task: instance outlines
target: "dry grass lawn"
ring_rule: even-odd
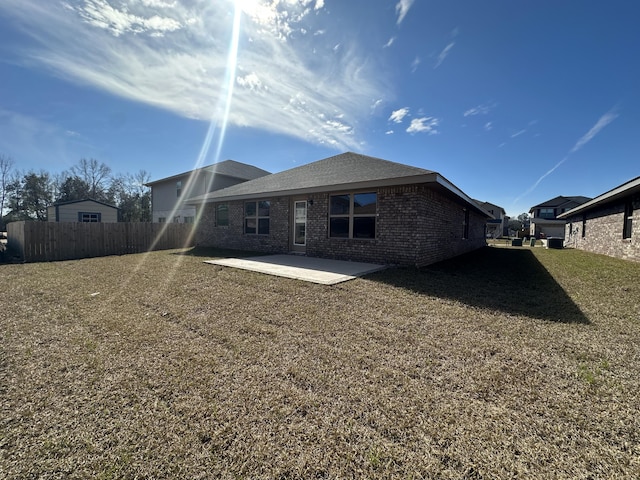
[[[640,265],[577,251],[494,247],[422,270],[394,269],[330,287],[204,264],[205,253],[176,251],[51,263],[0,266],[2,309],[0,313],[0,477],[12,479],[95,478],[211,478],[234,479],[452,478],[461,479],[552,478],[640,478]]]

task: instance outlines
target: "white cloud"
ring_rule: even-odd
[[[388,120],[391,121],[395,123],[401,123],[405,117],[409,114],[409,108],[407,107],[403,107],[403,108],[393,111],[390,116]]]
[[[436,128],[439,124],[439,119],[432,117],[423,117],[421,118],[412,119],[410,126],[405,130],[409,133],[426,133],[430,135],[437,134],[439,133]]]
[[[413,74],[417,69],[421,62],[421,60],[417,55],[411,64],[411,70]]]
[[[484,129],[487,131],[491,131],[493,128],[493,122],[490,121],[486,123],[485,122]]]
[[[1,0],[0,13],[15,21],[34,41],[14,48],[26,66],[31,67],[35,64],[76,83],[90,86],[120,97],[168,110],[182,116],[210,122],[212,118],[220,118],[221,101],[226,92],[227,61],[235,2],[231,0],[193,0],[186,2],[171,0],[77,0],[64,3],[35,0]],[[322,1],[303,0],[295,1],[252,0],[238,3],[243,9],[240,45],[238,56],[229,125],[245,126],[294,137],[308,142],[329,144],[341,149],[358,149],[361,144],[355,127],[357,119],[370,115],[372,98],[385,98],[388,87],[377,65],[360,53],[358,46],[334,35],[320,35],[325,20]],[[317,32],[301,41],[302,31]],[[325,122],[343,114],[339,124]],[[331,50],[339,41],[340,49],[335,53]],[[319,52],[311,58],[308,51]]]
[[[496,105],[497,104],[481,104],[479,105],[471,108],[464,112],[464,117],[479,115],[485,115],[489,113]]]
[[[577,151],[594,138],[601,130],[618,117],[618,114],[614,113],[611,111],[602,116],[596,123],[584,136],[580,138],[571,150],[570,153],[573,153]]]
[[[396,5],[395,10],[398,15],[397,24],[399,25],[404,19],[415,0],[400,0]]]
[[[393,130],[389,130],[385,132],[385,135],[390,135],[394,134],[394,131]]]
[[[522,129],[522,130],[516,132],[510,135],[511,138],[514,138],[519,136],[525,133],[526,131],[526,129]]]
[[[382,99],[378,99],[374,101],[371,106],[371,111],[372,113],[378,109],[383,103],[383,101]]]
[[[172,8],[176,7],[177,3],[176,1],[170,2],[172,3],[165,2],[161,0],[141,0],[142,4],[148,7],[165,8]]]
[[[434,65],[434,69],[438,68],[440,66],[450,53],[451,50],[455,44],[455,42],[451,42],[441,51],[437,58],[436,64]]]
[[[387,43],[383,45],[383,48],[389,48],[395,41],[396,37],[391,37],[387,42]]]
[[[127,8],[118,8],[113,6],[106,0],[85,0],[84,4],[76,7],[69,4],[65,4],[66,8],[76,12],[88,23],[96,27],[110,31],[113,35],[118,36],[129,32],[138,34],[147,33],[155,36],[164,35],[165,32],[172,32],[182,28],[182,24],[174,18],[166,17],[160,17],[159,15],[143,16],[137,15],[129,12]],[[156,3],[147,1],[148,2],[142,2],[144,6],[160,6]],[[168,4],[162,4],[162,6],[171,6]]]
[[[595,137],[601,130],[617,118],[619,115],[612,110],[603,115],[589,131],[579,139],[569,153],[540,177],[538,179],[527,191],[517,198],[514,202],[516,202],[521,198],[532,192],[543,180],[557,169],[569,159],[570,155],[576,152]]]
[[[262,83],[257,75],[253,72],[243,77],[237,77],[237,81],[238,85],[242,86],[254,91],[260,90],[262,87]]]

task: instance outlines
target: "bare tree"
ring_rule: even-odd
[[[2,223],[2,217],[4,213],[4,209],[8,191],[8,187],[10,182],[10,178],[14,163],[12,158],[4,155],[0,155],[0,223]]]
[[[110,178],[111,168],[104,163],[100,163],[95,159],[88,159],[82,158],[79,163],[71,168],[71,173],[85,181],[89,188],[89,193],[92,199],[107,201],[107,183]]]
[[[114,199],[120,210],[121,217],[123,221],[132,222],[147,222],[151,221],[151,201],[150,188],[145,185],[150,179],[150,174],[143,169],[134,174],[117,174],[112,177],[109,193]]]

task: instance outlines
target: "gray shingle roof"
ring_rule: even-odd
[[[257,197],[276,193],[289,194],[335,190],[341,187],[350,188],[357,186],[376,186],[384,184],[413,183],[426,180],[424,176],[435,176],[437,172],[350,152],[338,155],[256,179],[190,199],[193,203],[237,198]],[[389,183],[392,179],[398,181]]]
[[[598,196],[587,202],[582,203],[582,204],[560,215],[559,218],[567,218],[578,213],[582,213],[611,202],[620,201],[621,199],[640,192],[640,177],[636,177]]]
[[[270,174],[270,172],[248,164],[231,160],[227,160],[190,171],[185,172],[150,182],[145,185],[151,186],[159,183],[188,175],[194,172],[209,172],[227,176],[244,180],[252,180]]]
[[[578,196],[571,196],[567,197],[563,196],[559,196],[554,198],[540,204],[531,207],[530,212],[538,208],[573,208],[590,200],[590,197]]]
[[[101,201],[90,198],[85,198],[81,199],[65,201],[58,201],[51,204],[50,206],[58,206],[67,205],[84,202],[93,202],[99,204],[119,210],[119,208],[114,205]]]

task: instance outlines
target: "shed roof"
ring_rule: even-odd
[[[640,176],[639,176],[624,183],[566,212],[558,216],[558,218],[566,218],[575,214],[584,212],[605,204],[613,202],[635,193],[640,193]]]
[[[85,198],[83,199],[74,200],[68,201],[61,201],[55,202],[50,206],[58,206],[74,204],[76,203],[87,202],[87,201],[96,203],[105,206],[116,209],[120,209],[114,205],[109,204],[105,202],[100,201],[90,198]]]
[[[189,203],[201,203],[265,197],[276,194],[285,195],[292,195],[334,191],[345,189],[353,189],[424,183],[431,183],[451,194],[487,216],[491,216],[458,188],[436,172],[403,164],[351,152],[347,152],[338,155],[249,181],[189,199]]]
[[[148,186],[152,186],[159,183],[180,178],[188,175],[197,174],[204,172],[227,176],[244,180],[252,180],[270,174],[270,172],[251,165],[233,160],[227,160],[196,169],[149,182],[144,185]]]

